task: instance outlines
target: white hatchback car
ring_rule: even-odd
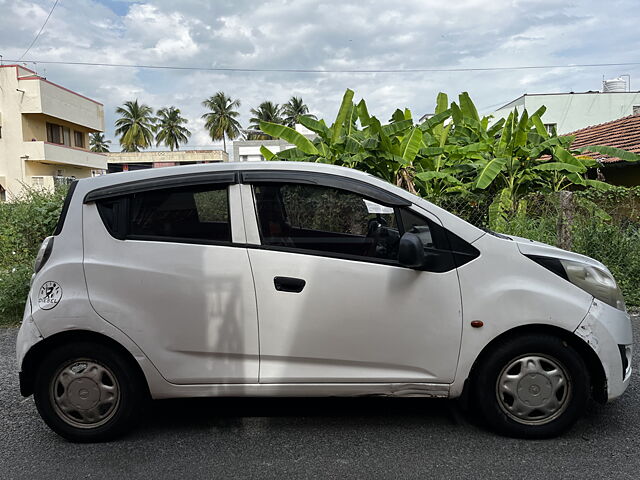
[[[362,172],[323,164],[269,162],[214,164],[146,170],[79,180],[71,186],[55,233],[42,243],[17,345],[21,392],[26,396],[33,393],[40,415],[55,432],[72,441],[96,441],[115,437],[130,425],[143,398],[214,396],[336,396],[377,395],[457,398],[464,394],[492,427],[504,434],[536,438],[558,435],[579,417],[591,395],[602,403],[622,395],[631,376],[632,328],[621,294],[608,268],[593,259],[533,241],[485,232],[427,201]]]

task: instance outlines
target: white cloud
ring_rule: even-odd
[[[594,0],[570,3],[553,0],[464,0],[444,2],[440,0],[406,0],[402,2],[337,0],[269,0],[262,2],[243,0],[159,0],[154,2],[119,4],[119,14],[97,0],[59,3],[44,32],[28,56],[32,59],[215,67],[323,69],[364,69],[473,67],[583,63],[630,62],[640,56],[640,39],[636,34],[638,19],[637,0],[612,0],[605,10]],[[380,74],[228,73],[124,69],[46,65],[48,78],[105,103],[108,136],[112,135],[115,106],[135,97],[157,108],[173,104],[182,109],[193,131],[191,146],[211,143],[203,127],[201,100],[221,90],[241,101],[242,124],[248,124],[249,110],[267,98],[281,104],[293,95],[302,96],[315,114],[332,121],[345,88],[355,89],[357,98],[365,97],[372,111],[385,121],[396,108],[411,107],[416,117],[433,109],[436,94],[443,90],[453,96],[468,90],[480,108],[494,106],[529,92],[598,90],[601,77],[629,73],[637,86],[640,67],[584,69],[518,70],[514,71]],[[0,11],[9,13],[0,17],[0,44],[5,58],[19,57],[42,25],[50,7],[49,0],[0,0]]]

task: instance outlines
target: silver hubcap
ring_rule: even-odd
[[[53,380],[50,393],[52,403],[59,417],[68,424],[78,428],[94,428],[104,424],[111,419],[116,412],[120,399],[120,390],[115,376],[110,369],[92,360],[86,359],[78,359],[64,366],[58,371]]]
[[[522,424],[537,425],[548,423],[562,414],[568,405],[571,392],[571,385],[567,374],[559,362],[551,357],[536,354],[516,358],[505,367],[499,375],[496,387],[496,395],[501,409],[512,419]]]

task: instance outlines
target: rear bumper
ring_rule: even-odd
[[[27,377],[24,372],[23,363],[27,354],[33,346],[44,339],[34,322],[30,314],[25,313],[21,326],[19,330],[16,342],[16,354],[19,373],[20,387],[20,391],[23,396],[27,396],[31,394],[31,386],[32,382]]]
[[[631,320],[629,315],[600,301],[594,299],[588,313],[574,333],[585,341],[596,353],[602,364],[606,378],[607,388],[606,392],[608,401],[614,400],[623,394],[629,384],[632,372],[631,361],[633,340]]]

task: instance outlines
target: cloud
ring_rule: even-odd
[[[253,68],[350,69],[434,68],[629,62],[640,56],[640,39],[636,34],[638,19],[636,0],[613,0],[604,13],[601,2],[591,0],[572,3],[553,0],[461,0],[453,2],[408,0],[402,2],[337,0],[270,0],[259,2],[243,0],[130,2],[87,0],[80,2],[60,2],[38,42],[27,56],[32,59],[188,66]],[[191,146],[211,145],[202,123],[202,100],[220,90],[241,100],[242,124],[248,124],[249,110],[267,98],[281,104],[293,95],[302,96],[315,114],[332,121],[345,88],[355,89],[357,98],[366,98],[371,111],[385,121],[396,108],[411,107],[416,117],[433,110],[437,93],[442,90],[453,96],[468,90],[483,113],[524,93],[597,90],[602,78],[630,72],[633,84],[640,74],[640,68],[565,69],[477,72],[348,74],[262,73],[225,73],[194,71],[168,71],[48,65],[45,72],[50,79],[105,103],[107,136],[113,137],[114,109],[125,100],[136,98],[156,108],[175,104],[190,120]],[[6,59],[19,57],[45,20],[52,3],[44,0],[0,0],[0,32],[1,53]],[[45,65],[36,66],[42,74]]]

